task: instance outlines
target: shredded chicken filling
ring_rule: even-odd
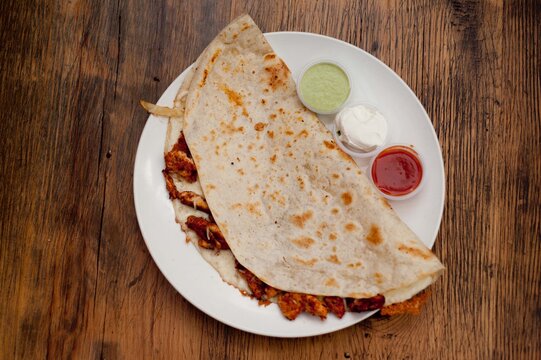
[[[206,201],[203,196],[190,191],[183,191],[178,194],[178,198],[181,203],[188,206],[192,207],[197,210],[204,212],[210,215],[210,210]]]
[[[186,143],[183,133],[181,132],[177,142],[170,151],[165,154],[164,158],[166,167],[164,171],[170,175],[175,174],[179,176],[191,184],[197,180],[197,170]]]
[[[222,250],[228,250],[229,247],[217,225],[214,223],[204,218],[195,216],[189,216],[186,221],[186,226],[192,230],[197,234],[199,238],[198,242],[199,246],[207,249]]]

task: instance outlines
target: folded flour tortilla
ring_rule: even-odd
[[[381,294],[385,296],[385,305],[405,301],[434,282],[444,268],[438,259],[398,217],[385,199],[380,196],[352,159],[337,147],[331,134],[314,114],[301,105],[296,93],[294,81],[287,66],[275,53],[251,18],[246,15],[235,20],[216,37],[201,55],[179,93],[175,106],[185,106],[184,118],[172,119],[168,145],[183,126],[185,138],[196,164],[200,183],[193,184],[205,197],[215,220],[237,260],[264,282],[280,290],[317,295],[366,298]],[[224,277],[224,270],[234,261],[232,255],[228,265],[222,258],[215,267]]]

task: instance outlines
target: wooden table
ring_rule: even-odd
[[[541,146],[541,7],[539,2],[467,1],[248,1],[219,2],[209,1],[2,1],[0,7],[1,120],[0,257],[0,359],[52,358],[132,358],[328,359],[357,358],[460,358],[541,357],[541,205]],[[148,115],[137,106],[140,98],[156,100],[174,78],[192,62],[222,27],[242,12],[249,12],[264,31],[292,30],[314,32],[336,37],[361,47],[385,62],[407,82],[426,108],[441,142],[447,177],[446,205],[441,228],[434,250],[447,267],[446,275],[433,286],[433,295],[421,315],[371,319],[342,331],[314,338],[285,340],[251,335],[216,322],[183,299],[162,276],[147,251],[134,212],[132,185],[134,155]]]

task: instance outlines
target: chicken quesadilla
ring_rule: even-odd
[[[331,134],[314,113],[304,107],[296,94],[295,83],[288,67],[273,50],[258,27],[247,14],[233,21],[211,42],[194,64],[178,92],[172,111],[163,114],[170,117],[165,145],[165,168],[163,172],[168,192],[174,206],[176,219],[204,259],[216,269],[223,280],[264,304],[277,303],[286,318],[293,320],[303,311],[324,318],[331,312],[341,318],[347,310],[357,312],[384,308],[383,314],[416,312],[427,296],[425,289],[435,281],[444,269],[442,264],[397,215],[385,198],[380,195],[354,161],[337,146]],[[159,114],[159,109],[148,109]]]

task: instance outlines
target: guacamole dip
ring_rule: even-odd
[[[306,70],[302,76],[299,86],[299,95],[306,106],[312,110],[319,113],[331,113],[337,111],[344,103],[348,98],[350,91],[350,86],[348,77],[344,70],[335,64],[326,62],[322,62],[313,65]]]

